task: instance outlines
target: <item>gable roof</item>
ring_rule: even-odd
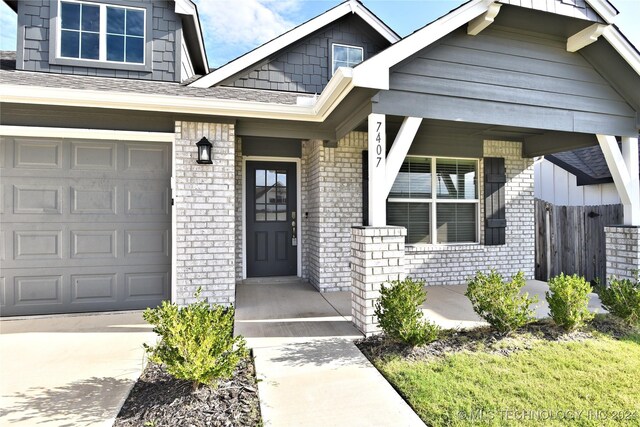
[[[600,146],[593,146],[544,156],[545,159],[576,176],[578,186],[608,183],[612,183],[613,179]]]
[[[353,86],[384,90],[389,90],[389,75],[390,68],[417,53],[463,25],[488,12],[497,0],[470,0],[452,11],[401,40],[380,53],[356,66],[353,73]],[[618,12],[607,0],[585,0],[594,9],[607,24],[602,35],[639,76],[640,74],[640,54],[637,50],[612,22],[613,19]]]
[[[324,13],[300,25],[226,64],[214,71],[191,83],[190,86],[204,88],[211,87],[240,72],[258,63],[279,51],[343,17],[351,13],[357,15],[390,43],[396,43],[401,37],[376,16],[358,0],[347,0]]]

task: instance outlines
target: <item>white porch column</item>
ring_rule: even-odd
[[[623,221],[624,225],[640,226],[640,190],[638,156],[638,138],[624,137],[622,140],[622,151],[618,147],[617,141],[614,136],[604,135],[596,135],[611,173],[616,187],[624,207],[624,214]]]
[[[368,116],[368,176],[369,180],[368,189],[369,216],[368,221],[368,225],[378,227],[386,225],[386,194],[384,193],[385,185],[386,155],[386,115],[373,113]]]

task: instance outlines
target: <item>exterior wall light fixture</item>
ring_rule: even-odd
[[[197,164],[212,164],[211,153],[212,145],[205,136],[200,141],[196,143],[198,150],[198,155]]]

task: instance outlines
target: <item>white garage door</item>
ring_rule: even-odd
[[[3,137],[0,142],[0,312],[2,316],[55,313],[139,309],[154,305],[169,297],[171,251],[171,209],[170,205],[171,145],[167,143],[35,139]]]

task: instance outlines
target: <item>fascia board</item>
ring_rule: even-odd
[[[636,49],[631,44],[614,25],[609,25],[603,32],[603,36],[607,41],[633,69],[640,76],[640,55]]]
[[[247,101],[147,94],[137,94],[133,96],[129,93],[26,86],[20,85],[0,85],[0,98],[2,102],[28,104],[68,106],[91,108],[106,108],[158,112],[239,117],[321,122],[325,120],[353,88],[350,69],[339,69],[329,83],[321,95],[313,105],[289,105]]]
[[[353,84],[357,87],[363,87],[382,90],[389,90],[389,72],[390,68],[448,34],[457,28],[486,12],[494,0],[473,0],[430,24],[413,34],[401,40],[380,53],[355,67],[353,71]]]
[[[316,31],[347,14],[352,12],[348,2],[337,6],[321,15],[280,36],[214,71],[193,82],[188,86],[203,88],[208,88],[226,79],[258,62],[291,44]]]
[[[586,0],[586,3],[594,9],[595,11],[606,23],[611,24],[619,12],[608,0]]]

